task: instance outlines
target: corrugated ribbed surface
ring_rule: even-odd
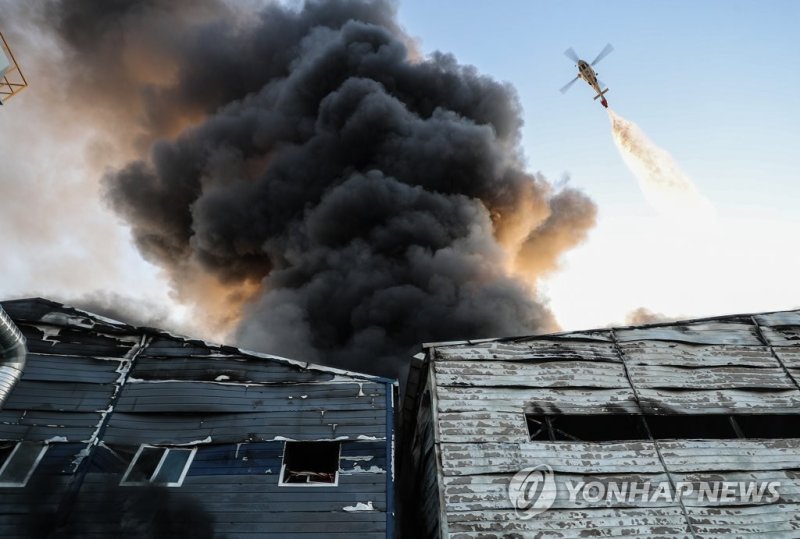
[[[452,539],[505,536],[542,537],[634,536],[639,537],[799,537],[800,529],[800,440],[793,438],[763,439],[649,439],[626,441],[530,441],[524,414],[568,415],[649,414],[690,414],[696,417],[708,414],[794,414],[800,422],[800,311],[774,313],[535,337],[434,345],[429,348],[433,374],[437,449],[440,456],[439,479],[432,478],[445,505],[441,512],[442,528]],[[571,500],[563,488],[558,489],[551,509],[528,520],[517,516],[507,493],[511,477],[522,468],[545,464],[552,468],[556,481],[612,482],[626,481],[698,484],[702,481],[779,482],[780,499],[743,505],[694,498],[681,501],[658,499],[635,503],[603,500],[592,505],[579,498]]]

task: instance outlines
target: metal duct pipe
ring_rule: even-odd
[[[25,338],[6,312],[0,306],[0,410],[4,404],[13,388],[22,376],[26,360],[27,351]]]

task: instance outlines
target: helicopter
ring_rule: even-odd
[[[564,52],[565,55],[576,63],[579,71],[577,76],[560,89],[561,93],[565,93],[572,85],[576,81],[581,78],[587,82],[598,94],[592,99],[599,99],[602,105],[607,108],[608,104],[604,94],[610,89],[600,90],[605,84],[597,79],[597,74],[593,68],[597,63],[614,50],[612,44],[607,44],[594,60],[590,63],[580,59],[571,47]]]

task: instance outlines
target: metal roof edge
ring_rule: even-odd
[[[490,338],[433,342],[426,342],[421,345],[424,350],[453,346],[468,345],[490,342],[501,342],[530,340],[579,334],[586,334],[594,332],[608,332],[612,330],[640,329],[690,324],[702,322],[721,321],[739,318],[745,318],[782,313],[791,313],[800,312],[800,308],[750,313],[741,313],[675,320],[636,325],[619,325],[546,333]]]

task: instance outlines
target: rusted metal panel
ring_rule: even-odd
[[[441,386],[438,390],[438,412],[479,411],[515,412],[522,410],[527,413],[562,413],[585,414],[618,413],[639,413],[632,388],[604,389],[496,388],[454,387]]]
[[[450,443],[442,444],[443,466],[446,474],[456,476],[478,474],[505,473],[514,473],[525,467],[540,464],[547,464],[557,471],[568,473],[617,473],[621,472],[660,473],[665,470],[659,460],[653,442],[643,442],[621,443],[581,443],[537,442],[513,443]]]
[[[638,388],[714,389],[754,388],[763,389],[793,389],[797,387],[775,360],[774,366],[770,368],[728,367],[717,367],[693,369],[669,366],[630,365],[628,369],[632,383]]]
[[[594,361],[575,361],[515,362],[445,361],[434,365],[439,384],[445,386],[557,387],[579,387],[620,388],[629,386],[623,364]]]
[[[628,364],[676,366],[691,368],[715,367],[722,366],[757,367],[774,367],[778,365],[767,346],[709,345],[689,344],[665,341],[633,341],[619,344],[620,348],[625,355]]]
[[[668,341],[699,344],[728,345],[750,345],[757,346],[762,344],[754,325],[740,322],[711,321],[707,322],[679,324],[666,326],[620,329],[615,331],[618,342],[626,342],[644,340]]]
[[[777,440],[698,440],[658,441],[661,454],[668,469],[677,472],[710,471],[746,471],[792,469],[800,469],[800,439],[781,439]]]

